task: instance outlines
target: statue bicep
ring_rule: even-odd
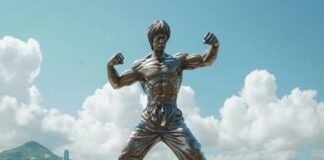
[[[195,69],[195,68],[203,66],[203,57],[200,55],[187,55],[186,58],[185,57],[183,64],[184,62],[184,69]]]

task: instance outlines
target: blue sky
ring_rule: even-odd
[[[183,84],[192,86],[197,93],[197,101],[208,109],[215,105],[220,107],[226,98],[240,90],[245,76],[254,69],[266,69],[275,75],[278,81],[279,95],[286,93],[296,86],[305,89],[315,89],[319,91],[318,98],[322,100],[324,87],[322,82],[324,78],[321,72],[323,57],[324,43],[324,22],[321,21],[323,2],[319,1],[260,1],[245,1],[207,1],[202,3],[183,1],[178,3],[141,1],[134,3],[122,1],[117,2],[107,1],[85,2],[72,1],[64,2],[51,2],[37,1],[32,2],[8,1],[1,5],[1,15],[2,22],[0,36],[11,35],[21,39],[34,38],[40,42],[44,58],[41,73],[37,80],[37,84],[45,98],[44,102],[48,106],[64,106],[63,110],[72,112],[78,109],[84,98],[106,82],[105,63],[113,54],[120,51],[125,55],[125,65],[118,68],[120,72],[128,68],[134,60],[139,59],[150,51],[149,44],[146,37],[148,25],[155,19],[165,19],[171,27],[172,34],[166,51],[171,54],[181,51],[192,53],[202,53],[207,47],[201,43],[204,34],[209,31],[214,32],[220,40],[221,48],[216,64],[210,67],[186,73]]]
[[[23,40],[30,38],[36,39],[40,44],[43,57],[40,74],[36,80],[36,84],[44,99],[42,103],[48,107],[56,107],[69,114],[76,115],[86,97],[92,94],[98,88],[102,87],[107,82],[105,63],[115,52],[122,52],[125,57],[124,66],[118,66],[119,73],[129,68],[135,60],[141,58],[150,51],[147,35],[147,29],[151,22],[157,19],[165,19],[171,27],[171,35],[166,52],[173,54],[180,51],[191,53],[203,53],[207,47],[202,42],[203,35],[209,31],[213,32],[219,39],[221,46],[218,59],[213,66],[186,72],[184,76],[183,84],[191,86],[195,92],[195,96],[203,115],[213,114],[218,116],[219,109],[227,98],[239,92],[243,85],[245,76],[255,69],[265,69],[276,76],[278,88],[278,95],[282,96],[289,93],[293,88],[298,87],[302,89],[313,89],[318,91],[316,99],[320,101],[324,101],[324,75],[322,70],[324,57],[324,23],[323,19],[324,11],[324,2],[320,0],[293,0],[283,1],[279,0],[267,1],[254,0],[240,1],[211,0],[207,1],[156,1],[140,0],[135,2],[127,1],[86,1],[82,2],[74,0],[68,1],[17,1],[2,1],[0,7],[0,37],[10,35]]]

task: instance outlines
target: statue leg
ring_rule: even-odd
[[[161,138],[158,134],[154,134],[154,133],[147,130],[146,130],[139,125],[133,132],[129,138],[129,139],[126,146],[123,150],[121,155],[119,158],[119,160],[142,160],[148,152],[155,144],[161,140]]]
[[[193,135],[190,130],[185,124],[186,123],[182,123],[177,129],[170,131],[166,132],[162,137],[162,141],[168,146],[170,147],[172,151],[173,151],[179,160],[206,160],[206,159],[203,154],[200,150],[200,144]]]

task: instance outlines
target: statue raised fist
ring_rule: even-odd
[[[217,37],[213,34],[213,33],[209,32],[205,34],[204,39],[204,43],[207,44],[214,46],[218,46],[219,45]]]
[[[123,57],[122,53],[118,53],[116,54],[109,60],[107,64],[108,66],[112,66],[116,65],[123,64],[124,56]]]

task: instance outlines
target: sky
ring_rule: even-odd
[[[35,139],[44,143],[60,154],[64,148],[70,148],[75,158],[101,159],[118,157],[119,150],[140,116],[140,112],[145,101],[142,90],[136,85],[116,91],[107,84],[106,61],[117,52],[122,52],[125,58],[124,65],[116,67],[120,73],[130,67],[134,61],[143,57],[151,51],[147,36],[148,27],[154,20],[165,19],[172,29],[166,52],[172,54],[183,52],[202,55],[208,47],[202,43],[205,32],[213,32],[219,40],[220,48],[217,60],[212,66],[184,72],[183,90],[179,94],[179,105],[184,111],[188,125],[201,141],[204,150],[209,159],[289,159],[320,159],[324,157],[324,141],[320,137],[324,135],[324,128],[321,122],[324,118],[324,76],[322,72],[324,56],[324,23],[322,19],[324,2],[319,0],[262,1],[258,0],[241,1],[207,0],[202,2],[190,1],[154,1],[140,0],[135,2],[127,1],[94,1],[80,2],[75,0],[46,2],[36,1],[1,1],[0,10],[0,115],[14,115],[1,123],[0,135],[7,137],[0,141],[0,152],[30,139]],[[155,158],[164,152],[172,158],[172,153],[164,146],[157,146],[149,156]],[[102,146],[91,154],[85,148],[89,146]],[[24,136],[18,133],[29,129],[34,129]],[[217,137],[212,143],[205,137]],[[124,114],[130,116],[129,120],[123,120]],[[111,150],[109,156],[104,150]],[[189,96],[191,103],[186,102]]]

